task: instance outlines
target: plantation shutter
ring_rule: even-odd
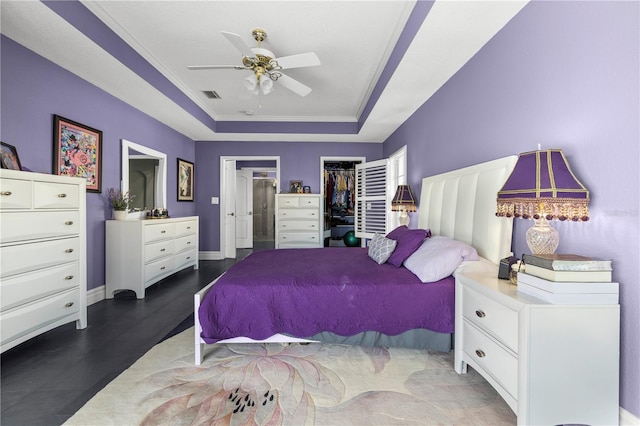
[[[389,232],[388,225],[388,213],[390,209],[390,203],[387,178],[389,159],[384,159],[371,162],[358,164],[356,166],[356,184],[355,188],[356,194],[354,217],[355,233],[358,238],[366,238],[371,239],[377,233],[385,234]]]

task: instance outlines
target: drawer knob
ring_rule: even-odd
[[[189,255],[186,259],[188,260],[192,258],[190,256]]]
[[[163,270],[167,267],[164,266],[159,269],[162,270]]]
[[[475,352],[478,357],[482,358],[486,356],[485,352],[479,349],[476,349]]]
[[[12,195],[12,192],[10,191],[4,191],[0,194],[3,196],[8,196]]]
[[[67,308],[72,307],[74,304],[74,302],[69,302],[65,304],[64,307]]]
[[[481,310],[476,310],[475,312],[478,317],[481,318],[483,318],[487,315]]]
[[[166,230],[162,230],[161,233],[164,233],[162,234],[166,233]]]
[[[66,225],[71,226],[69,225],[73,225],[74,222],[72,221],[66,221],[65,224]]]
[[[65,253],[71,253],[75,250],[71,248],[67,249],[66,248]]]
[[[66,198],[67,196],[67,194],[63,193],[56,195],[60,198]]]
[[[163,248],[159,251],[163,252],[166,251],[166,250],[167,249]]]
[[[66,280],[71,280],[75,277],[73,275],[69,275],[64,278]]]
[[[190,245],[191,243],[191,241],[189,241],[188,240],[187,245]]]

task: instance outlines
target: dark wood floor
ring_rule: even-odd
[[[186,269],[148,288],[145,299],[137,300],[132,292],[118,293],[114,299],[101,301],[88,307],[88,328],[76,331],[75,324],[64,325],[34,338],[2,354],[1,359],[1,411],[0,424],[5,426],[18,425],[60,425],[70,417],[100,390],[137,360],[193,312],[193,295],[234,264],[237,260],[227,259],[219,261],[200,261],[200,270]],[[248,255],[252,250],[238,250],[238,259]]]

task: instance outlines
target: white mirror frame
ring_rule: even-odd
[[[129,192],[129,160],[132,156],[129,150],[133,150],[145,156],[152,157],[159,160],[158,172],[156,178],[156,190],[155,199],[157,205],[152,207],[162,208],[166,208],[166,194],[167,158],[166,154],[124,139],[122,139],[122,168],[121,191],[124,193]]]

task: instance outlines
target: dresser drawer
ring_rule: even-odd
[[[157,261],[146,264],[144,268],[145,274],[145,282],[149,282],[163,276],[173,272],[174,270],[174,256],[166,258]],[[152,281],[149,285],[153,283]]]
[[[175,239],[175,248],[174,253],[178,253],[196,248],[197,244],[197,235],[191,235],[189,236],[181,237]]]
[[[62,237],[80,234],[80,226],[79,219],[81,214],[77,211],[60,211],[58,212],[7,212],[3,214],[0,224],[0,239],[2,243],[6,243],[46,238]]]
[[[175,236],[175,223],[164,223],[160,224],[149,225],[144,227],[144,242],[147,243],[172,238]]]
[[[300,197],[299,202],[299,207],[302,208],[319,208],[320,206],[320,198],[316,197]]]
[[[485,331],[496,338],[516,353],[518,352],[518,313],[481,294],[466,287],[463,288],[463,317],[472,322]]]
[[[197,221],[187,221],[185,222],[179,222],[175,223],[175,235],[176,237],[196,234],[197,228]]]
[[[65,239],[11,246],[7,246],[0,248],[0,270],[2,278],[17,274],[50,267],[79,260],[80,244],[79,238],[67,238]]]
[[[294,219],[313,219],[317,221],[319,216],[319,211],[314,209],[283,209],[279,211],[278,216],[279,220]]]
[[[49,324],[79,312],[79,289],[75,289],[54,295],[17,308],[5,311],[0,314],[0,331],[2,338],[2,345]]]
[[[78,262],[56,267],[49,268],[25,274],[16,275],[10,278],[0,280],[0,310],[4,311],[26,303],[52,295],[68,289],[79,287],[78,268]]]
[[[309,243],[318,244],[319,238],[319,234],[310,232],[283,232],[279,234],[278,242],[283,243]]]
[[[465,339],[463,345],[463,351],[476,362],[489,374],[515,399],[517,399],[518,379],[518,359],[511,354],[482,331],[478,329],[465,320],[463,327]]]
[[[0,186],[0,209],[28,209],[32,207],[32,183],[28,181],[16,179],[2,179]]]
[[[278,201],[279,207],[280,208],[295,208],[299,207],[300,203],[300,197],[299,197],[293,196],[295,197],[279,197]]]
[[[197,258],[198,254],[196,250],[192,250],[179,253],[174,257],[174,262],[175,262],[174,266],[176,271],[181,269],[185,266],[197,262]]]
[[[280,220],[278,227],[279,231],[317,231],[319,226],[317,220]]]
[[[78,189],[76,185],[56,183],[52,183],[35,181],[33,184],[34,198],[34,208],[39,209],[58,209],[62,208],[75,209],[79,208],[79,196]]]
[[[166,241],[162,241],[146,245],[144,249],[145,252],[144,261],[146,263],[172,255],[173,255],[174,251],[174,240],[168,240]]]

